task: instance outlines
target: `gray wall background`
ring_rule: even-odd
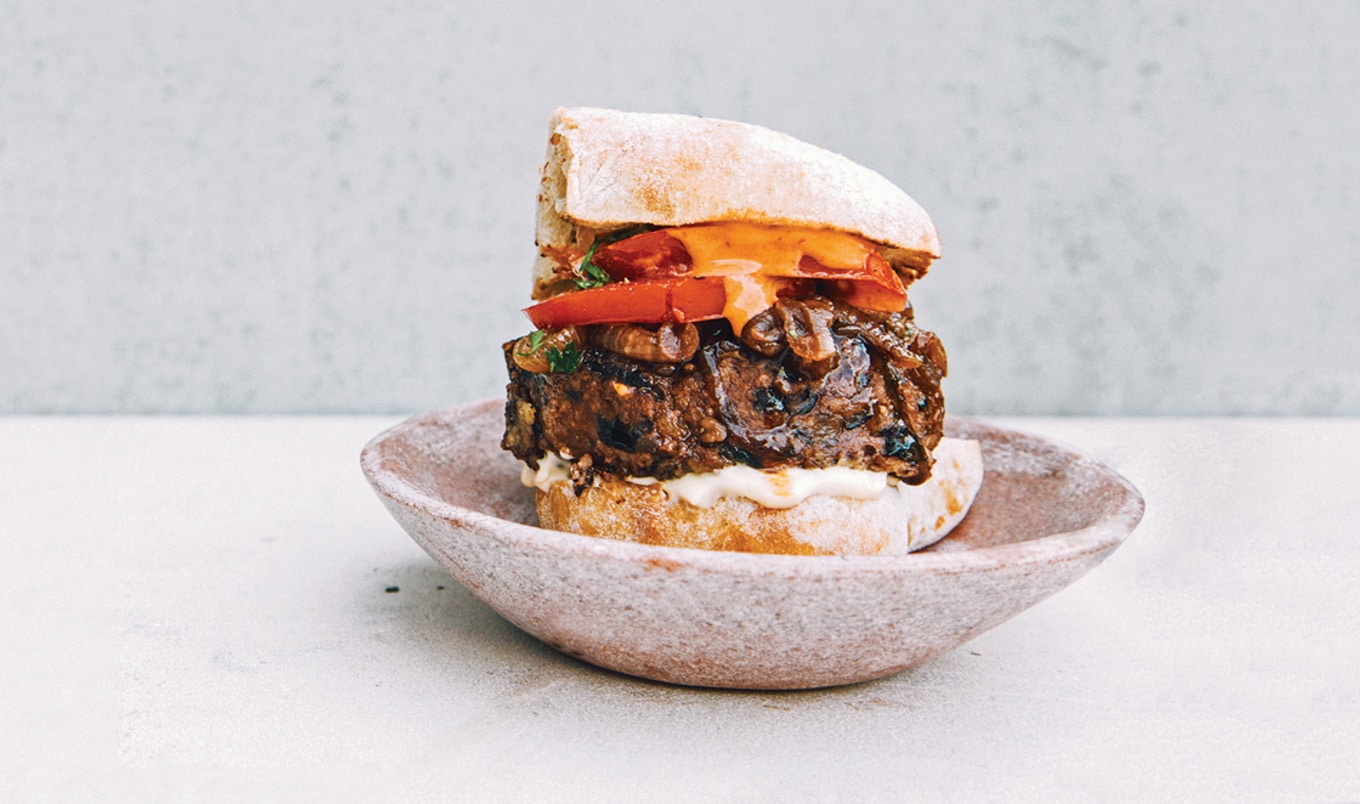
[[[1229,414],[1360,414],[1360,3],[894,3],[890,2],[628,4],[360,2],[0,2],[0,412],[412,412],[502,393],[499,344],[529,328],[518,311],[527,301],[536,178],[552,107],[583,104],[728,117],[763,124],[846,154],[902,185],[934,215],[946,255],[912,293],[919,321],[942,335],[951,355],[950,410],[970,413]]]

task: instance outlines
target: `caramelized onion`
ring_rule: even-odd
[[[674,364],[684,362],[692,357],[698,349],[699,335],[696,327],[692,323],[680,324],[663,324],[655,328],[625,324],[597,326],[590,329],[590,339],[592,343],[610,351],[644,362]]]

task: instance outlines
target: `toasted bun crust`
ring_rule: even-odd
[[[804,555],[899,555],[934,544],[963,519],[983,480],[983,466],[978,442],[946,439],[952,445],[940,451],[930,479],[920,486],[898,485],[872,501],[816,495],[793,507],[781,509],[765,508],[745,498],[721,498],[711,509],[669,499],[659,485],[639,485],[620,479],[606,479],[574,495],[570,481],[560,481],[537,493],[537,510],[542,527],[652,545],[747,552]]]
[[[628,113],[594,108],[557,109],[552,118],[548,150],[540,185],[537,239],[541,255],[534,269],[534,298],[543,298],[557,262],[552,253],[589,246],[596,234],[640,223],[668,226],[729,220],[835,229],[855,234],[885,246],[883,253],[888,262],[920,274],[940,252],[939,239],[933,223],[919,204],[881,175],[837,154],[756,125],[675,114]]]

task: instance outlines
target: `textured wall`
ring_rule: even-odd
[[[0,2],[0,411],[411,412],[501,392],[500,342],[524,331],[535,183],[550,109],[576,103],[695,113],[760,122],[849,155],[901,184],[934,215],[946,256],[912,294],[920,322],[941,333],[951,352],[951,410],[1014,413],[1360,413],[1360,3],[1048,4],[803,3],[799,12],[711,0],[690,4],[503,4],[500,12],[443,3],[103,3]]]

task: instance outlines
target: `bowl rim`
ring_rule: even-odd
[[[1049,534],[1024,541],[946,552],[924,552],[887,556],[810,556],[748,553],[648,545],[551,530],[506,519],[454,504],[416,489],[383,461],[383,446],[431,426],[445,426],[449,419],[483,415],[505,403],[501,399],[491,398],[414,415],[372,437],[359,456],[362,470],[375,491],[389,501],[454,525],[538,551],[584,555],[609,560],[702,571],[809,576],[838,576],[848,574],[962,574],[1074,559],[1086,554],[1107,552],[1122,543],[1141,520],[1145,510],[1144,497],[1128,479],[1101,462],[1050,439],[953,415],[949,420],[988,432],[1009,434],[1059,452],[1068,461],[1085,463],[1118,486],[1124,495],[1115,509],[1102,519],[1080,529]]]

